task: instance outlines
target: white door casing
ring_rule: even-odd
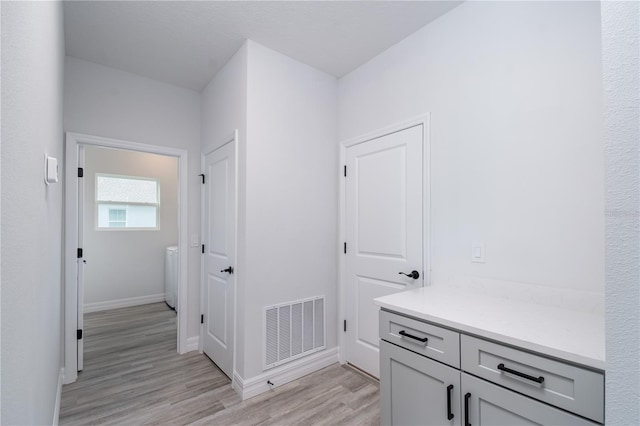
[[[188,206],[187,191],[188,155],[187,150],[145,144],[103,137],[67,132],[65,140],[65,184],[64,269],[64,384],[73,383],[77,378],[77,372],[83,368],[82,351],[83,342],[77,339],[78,330],[82,330],[83,323],[82,300],[83,302],[82,285],[84,262],[77,255],[77,250],[82,239],[82,196],[82,178],[78,178],[78,167],[84,166],[83,147],[87,145],[137,151],[177,157],[179,166],[178,196],[179,202],[178,212],[179,234],[178,248],[182,254],[179,259],[177,334],[177,351],[182,354],[187,352],[187,319],[189,315],[187,302],[188,296],[187,282],[189,261],[187,248],[188,236],[187,210]],[[83,256],[91,261],[91,254],[83,251]]]
[[[78,336],[77,343],[77,371],[83,371],[84,335],[84,271],[86,261],[83,253],[78,253],[77,260],[77,296],[78,300],[77,311],[77,329],[82,333]],[[78,204],[79,208],[78,217],[78,227],[77,231],[78,235],[77,248],[84,248],[84,198],[85,196],[84,191],[85,187],[84,183],[84,179],[78,179],[77,192],[78,190]],[[78,146],[78,167],[84,169],[85,162],[84,145]]]
[[[425,211],[424,143],[426,122],[420,122],[345,147],[346,174],[344,192],[344,235],[346,244],[344,289],[346,328],[344,360],[375,376],[379,376],[378,314],[379,308],[372,303],[375,298],[423,285],[425,277],[424,256],[424,215]],[[420,277],[416,279],[399,273],[410,274],[416,270]]]
[[[205,177],[204,194],[204,230],[203,235],[204,251],[203,298],[204,318],[202,334],[203,338],[203,350],[229,378],[233,376],[235,285],[235,270],[230,268],[235,268],[236,251],[236,144],[235,139],[205,156],[203,172]]]

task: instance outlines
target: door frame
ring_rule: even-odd
[[[202,148],[201,157],[201,173],[205,174],[205,162],[206,156],[230,143],[235,143],[235,191],[235,230],[234,228],[235,247],[234,252],[235,264],[234,268],[235,282],[233,289],[233,296],[234,300],[232,316],[233,317],[232,374],[231,380],[232,388],[235,384],[237,375],[236,370],[237,324],[237,290],[238,284],[243,272],[238,266],[238,255],[239,201],[239,152],[238,129],[236,129],[218,142],[208,144]],[[206,237],[205,196],[205,186],[201,184],[201,214],[200,235],[201,243],[205,244]],[[200,313],[202,316],[205,312],[205,262],[201,260],[200,283]],[[198,349],[201,354],[203,353],[204,339],[204,324],[200,323],[199,345]]]
[[[65,186],[64,207],[65,211],[64,236],[64,349],[64,384],[73,383],[77,378],[77,317],[79,305],[77,287],[77,255],[79,214],[77,170],[80,146],[92,146],[121,149],[176,157],[178,161],[178,245],[180,253],[178,287],[177,342],[177,352],[182,354],[187,352],[187,320],[189,316],[187,299],[188,293],[188,155],[186,150],[89,135],[71,132],[67,132],[65,140]]]
[[[343,168],[346,164],[346,152],[347,148],[419,125],[423,126],[422,140],[423,144],[423,244],[424,286],[431,285],[431,254],[430,239],[431,233],[430,226],[431,222],[430,197],[431,172],[430,161],[430,113],[426,113],[419,116],[393,124],[353,138],[340,142],[339,165],[341,176],[339,180],[339,215],[338,238],[340,245],[338,257],[338,330],[339,362],[343,365],[346,361],[346,334],[343,328],[343,321],[346,317],[346,259],[342,250],[342,242],[346,241],[346,181],[343,174]]]

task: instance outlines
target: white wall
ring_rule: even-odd
[[[165,291],[165,248],[178,244],[178,159],[174,157],[138,152],[87,146],[85,150],[85,183],[83,249],[87,264],[84,269],[84,305],[139,297],[163,295]],[[159,230],[97,230],[97,217],[95,195],[95,179],[96,173],[143,177],[157,179],[160,189]]]
[[[337,180],[339,176],[337,139],[337,79],[253,42],[248,41],[248,52],[246,195],[246,240],[244,313],[245,329],[244,344],[245,348],[243,378],[250,378],[262,373],[263,355],[263,308],[268,305],[321,295],[326,296],[327,348],[336,347],[337,261]]]
[[[196,92],[67,56],[65,70],[64,127],[67,131],[112,138],[147,144],[184,149],[188,151],[188,234],[200,234],[200,123],[200,94]],[[188,259],[188,307],[190,315],[188,319],[187,337],[199,336],[199,315],[200,247],[189,248]]]
[[[61,164],[63,157],[63,109],[62,100],[64,53],[62,3],[3,2],[1,6],[2,20],[2,171],[2,277],[1,420],[1,424],[53,424],[55,405],[62,353],[61,316],[62,214],[62,183],[46,186],[44,182],[44,154],[56,157]]]
[[[606,425],[622,425],[637,424],[640,413],[640,217],[640,160],[638,153],[640,134],[640,9],[637,2],[602,2],[603,79],[604,83],[606,130],[606,312]]]
[[[336,134],[337,80],[333,77],[248,40],[204,90],[202,97],[203,119],[203,149],[219,146],[234,129],[239,129],[238,212],[238,251],[236,285],[237,296],[235,370],[245,381],[262,373],[263,353],[263,308],[267,305],[320,295],[326,295],[327,333],[327,348],[336,347],[337,243],[336,226],[338,173]]]
[[[215,76],[202,92],[202,147],[203,151],[214,149],[227,142],[227,138],[234,130],[238,129],[238,139],[237,143],[238,153],[238,179],[236,183],[238,188],[238,210],[237,214],[238,240],[236,245],[238,256],[235,267],[236,271],[236,311],[235,324],[236,334],[234,342],[235,346],[234,360],[236,369],[242,374],[244,367],[242,362],[244,351],[244,302],[245,282],[244,267],[245,252],[246,182],[246,172],[247,82],[247,43],[245,43]]]
[[[226,137],[230,135],[235,129],[239,130],[242,138],[246,138],[247,102],[247,43],[245,43],[215,76],[202,92],[201,102],[202,114],[202,147],[217,147],[226,141]]]
[[[339,80],[339,140],[345,140],[426,112],[432,112],[431,146],[432,266],[434,284],[477,278],[604,292],[604,181],[600,31],[600,5],[595,2],[466,2]],[[470,260],[473,240],[486,243],[486,264],[472,264]]]

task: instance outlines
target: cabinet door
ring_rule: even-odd
[[[461,381],[462,385],[462,399],[464,422],[464,426],[489,426],[546,425],[597,425],[595,423],[503,388],[477,378],[466,373],[462,373]]]
[[[418,425],[461,425],[460,404],[460,372],[452,368],[385,341],[380,340],[380,349],[381,375],[380,379],[381,395],[381,425],[405,426]]]

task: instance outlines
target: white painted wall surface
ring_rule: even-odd
[[[227,138],[234,130],[238,129],[237,154],[237,169],[238,177],[237,181],[238,199],[237,222],[238,232],[236,245],[238,254],[235,267],[236,299],[236,313],[235,322],[236,336],[234,340],[235,347],[234,352],[235,368],[242,372],[244,367],[241,361],[244,353],[244,310],[245,268],[244,263],[245,251],[246,183],[246,153],[247,99],[247,43],[245,43],[215,76],[202,92],[202,148],[203,152],[214,149],[227,142]]]
[[[87,145],[85,149],[85,182],[83,249],[87,263],[84,269],[84,305],[147,296],[156,296],[165,292],[165,247],[178,245],[178,159],[174,157],[131,151],[107,149]],[[159,182],[160,192],[160,210],[159,214],[160,226],[158,230],[97,230],[97,217],[95,195],[95,181],[96,173],[153,178]]]
[[[605,106],[606,176],[606,388],[606,408],[605,417],[607,425],[625,425],[636,424],[640,415],[640,208],[640,159],[638,153],[640,134],[640,9],[638,2],[602,2],[602,28],[603,74]]]
[[[245,43],[216,75],[204,89],[201,96],[202,114],[202,142],[203,148],[212,147],[217,147],[222,143],[226,142],[225,138],[237,128],[242,135],[246,134],[247,106],[247,43]]]
[[[336,347],[337,261],[337,181],[339,177],[336,116],[337,96],[337,79],[253,42],[248,41],[248,52],[246,187],[245,285],[244,304],[244,366],[241,376],[246,379],[262,373],[263,357],[263,308],[268,305],[321,295],[326,295],[326,347]]]
[[[200,123],[200,94],[196,92],[67,56],[65,64],[64,113],[65,131],[81,133],[147,144],[184,149],[188,151],[188,232],[189,236],[200,233]],[[200,246],[189,248],[188,259],[188,303],[190,315],[188,319],[187,336],[194,337],[199,335],[199,312]]]
[[[604,292],[604,181],[600,28],[600,8],[598,2],[466,2],[339,80],[339,140],[344,140],[431,111],[431,190],[432,271],[435,284],[461,279],[487,279]],[[486,243],[486,264],[471,263],[471,248],[474,241]]]
[[[61,316],[62,214],[62,183],[46,186],[44,182],[44,154],[56,157],[61,165],[63,158],[63,92],[64,42],[61,2],[3,2],[1,6],[2,48],[2,198],[1,237],[2,241],[1,370],[1,424],[51,424],[58,421],[54,417],[62,350]]]

